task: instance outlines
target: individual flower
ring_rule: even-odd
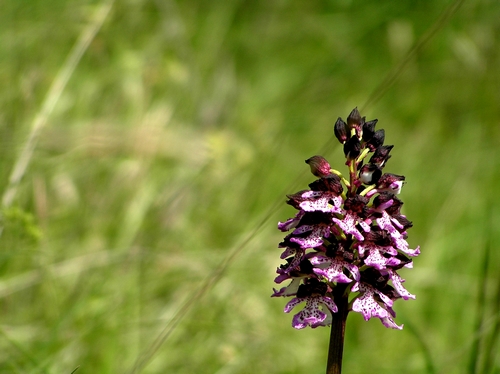
[[[336,313],[338,309],[331,297],[325,296],[328,286],[324,283],[320,282],[313,278],[306,283],[300,286],[297,292],[297,296],[288,302],[284,309],[284,313],[289,313],[294,307],[304,302],[306,303],[305,307],[293,317],[292,324],[294,328],[301,329],[310,326],[313,328],[320,326],[326,326],[331,324],[331,313]]]

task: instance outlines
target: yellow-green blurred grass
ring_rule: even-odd
[[[410,4],[338,2],[283,3],[126,1],[114,3],[111,13],[79,63],[39,139],[30,164],[18,190],[13,211],[7,213],[1,242],[0,287],[0,372],[51,373],[78,371],[106,373],[130,372],[141,357],[152,356],[143,372],[285,373],[324,372],[328,339],[328,329],[296,331],[291,328],[291,316],[281,312],[286,300],[269,298],[280,253],[276,222],[294,214],[283,195],[306,187],[311,180],[303,160],[319,152],[332,137],[334,119],[365,103],[375,87],[440,14],[448,3]],[[379,127],[386,129],[386,144],[396,144],[386,170],[408,177],[402,195],[404,211],[416,226],[409,231],[411,246],[422,245],[422,255],[415,260],[415,269],[403,271],[407,288],[418,296],[415,301],[396,302],[397,320],[408,325],[404,331],[387,331],[377,320],[365,322],[355,313],[348,319],[344,366],[347,373],[425,373],[430,368],[422,344],[427,347],[435,370],[440,373],[465,373],[474,339],[481,262],[488,235],[493,243],[485,307],[490,321],[484,334],[491,332],[499,311],[492,309],[497,285],[496,188],[498,177],[498,54],[495,49],[499,26],[499,6],[489,2],[465,5],[406,68],[398,81],[378,102],[361,114],[380,120]],[[0,184],[3,188],[52,80],[78,36],[100,3],[81,0],[70,5],[60,2],[9,3],[3,15],[1,76],[4,82],[2,91]],[[214,286],[195,302],[157,351],[151,347],[182,305],[199,290],[226,257],[238,251]],[[334,168],[343,170],[341,148],[332,142],[325,154]]]

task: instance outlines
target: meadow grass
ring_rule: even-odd
[[[326,362],[329,329],[295,331],[291,326],[291,316],[281,313],[286,300],[270,299],[282,236],[275,224],[294,213],[285,203],[285,195],[305,188],[312,179],[304,160],[322,151],[335,169],[342,169],[342,149],[333,140],[333,123],[357,105],[368,119],[377,118],[386,132],[386,144],[396,145],[385,171],[407,176],[402,195],[403,211],[415,225],[408,233],[411,246],[421,245],[422,253],[414,262],[415,268],[402,273],[409,291],[417,295],[416,301],[396,302],[397,322],[406,324],[403,331],[386,330],[377,320],[366,322],[357,314],[348,318],[344,362],[345,373],[500,373],[500,350],[499,200],[496,194],[500,179],[499,66],[500,7],[495,1],[467,2],[318,1],[284,2],[123,0],[110,3],[85,0],[4,1],[0,15],[0,106],[0,184],[4,198],[0,260],[0,373],[70,373],[78,367],[81,373],[323,373]],[[74,66],[38,133],[9,203],[4,203],[10,180],[53,85],[84,32],[97,27]],[[415,53],[408,54],[436,24],[438,28]],[[392,85],[379,85],[399,67],[403,69]],[[450,17],[439,20],[450,4],[461,5]],[[100,13],[109,4],[109,13]]]

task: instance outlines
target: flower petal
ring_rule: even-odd
[[[352,310],[361,313],[366,321],[373,317],[382,318],[380,319],[390,317],[390,314],[387,309],[382,306],[375,298],[375,294],[377,294],[387,306],[392,307],[392,300],[382,293],[371,286],[367,284],[361,282],[357,282],[352,289],[354,292],[359,290],[361,294],[355,299],[352,306]]]
[[[403,329],[404,325],[397,325],[393,319],[392,317],[383,317],[385,318],[380,318],[381,321],[384,326],[390,328],[401,330]]]
[[[296,217],[291,218],[284,222],[279,222],[278,225],[278,229],[283,232],[285,232],[297,226],[301,218],[304,216],[305,212],[301,211],[300,211],[294,216]]]
[[[323,237],[329,237],[330,228],[325,225],[303,225],[294,230],[293,234],[301,234],[310,231],[312,232],[305,238],[301,237],[291,237],[289,241],[299,244],[303,249],[310,248],[314,248],[319,246],[323,244]]]
[[[284,287],[279,290],[277,290],[273,288],[274,292],[271,296],[272,297],[277,297],[284,296],[282,297],[296,295],[298,289],[300,285],[300,278],[293,278],[291,283],[288,286]]]
[[[357,216],[353,215],[353,214],[348,212],[342,220],[341,220],[337,218],[332,218],[333,222],[337,223],[337,224],[344,232],[344,233],[353,235],[358,241],[363,241],[364,239],[363,235],[359,232],[356,226],[358,220]],[[366,231],[364,226],[363,229]],[[369,227],[368,225],[368,229],[369,231]]]
[[[353,281],[343,272],[344,267],[348,269],[356,280],[359,280],[360,275],[357,266],[337,258],[330,258],[323,256],[315,256],[310,259],[311,264],[316,265],[326,265],[328,266],[318,267],[312,270],[317,274],[323,276],[331,282],[345,283],[349,283]]]
[[[393,285],[398,294],[405,300],[411,299],[415,299],[415,295],[414,295],[410,293],[404,288],[402,284],[405,280],[400,277],[394,270],[390,269],[388,272],[389,276],[391,279]]]

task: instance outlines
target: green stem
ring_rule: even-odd
[[[347,295],[344,295],[345,287],[337,285],[334,300],[338,308],[338,312],[332,314],[332,321],[328,357],[326,374],[341,374],[344,341],[346,320],[348,313],[348,300]]]
[[[357,158],[356,161],[356,165],[360,163],[366,156],[369,152],[370,150],[369,148],[365,148],[362,152]]]
[[[363,196],[364,196],[369,192],[374,189],[375,189],[376,185],[371,185],[366,188],[358,195]]]
[[[346,186],[348,189],[350,186],[350,185],[349,181],[346,180],[340,172],[334,169],[330,169],[330,173],[332,173],[340,177],[342,181]]]
[[[355,181],[357,178],[356,174],[357,172],[356,164],[355,160],[350,160],[348,165],[349,169],[350,179],[350,186],[348,196],[354,196],[356,192],[357,187],[356,186]]]

